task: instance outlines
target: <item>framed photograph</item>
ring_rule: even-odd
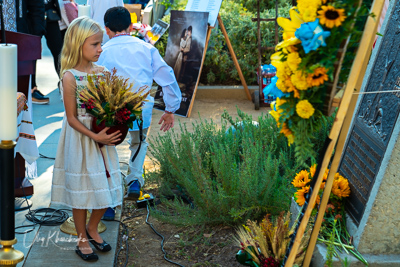
[[[171,16],[169,34],[167,43],[166,52],[164,59],[168,65],[172,68],[182,93],[182,100],[180,108],[175,114],[187,117],[191,103],[194,99],[196,86],[201,69],[208,26],[208,12],[176,11],[171,11]],[[154,107],[161,110],[165,110],[165,105],[163,101],[163,93],[160,86],[155,94],[155,103]]]

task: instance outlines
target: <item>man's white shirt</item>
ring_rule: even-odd
[[[135,37],[129,36],[120,36],[113,38],[103,45],[103,50],[97,63],[96,64],[104,66],[109,70],[116,68],[117,74],[129,79],[129,82],[134,83],[133,90],[137,90],[144,85],[150,90],[154,79],[155,82],[162,87],[163,94],[163,98],[167,111],[174,112],[179,109],[182,96],[173,71],[166,63],[160,55],[157,49],[153,46]],[[154,98],[149,95],[144,105],[142,114],[143,118],[143,128],[150,128],[152,112],[154,104]],[[138,127],[135,122],[132,130],[137,131]]]

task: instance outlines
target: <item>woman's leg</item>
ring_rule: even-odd
[[[57,21],[50,21],[46,23],[46,32],[45,36],[48,48],[49,48],[52,54],[54,62],[55,69],[57,73],[58,76],[59,74],[60,66],[59,59],[63,43],[62,42],[62,37],[58,22]]]
[[[78,238],[78,245],[80,249],[83,254],[89,254],[93,252],[92,248],[90,247],[86,233],[86,216],[87,212],[86,209],[72,209],[73,217]]]
[[[99,234],[98,231],[98,225],[105,212],[108,209],[104,208],[106,209],[93,209],[91,215],[89,222],[87,226],[87,230],[92,239],[98,243],[102,243],[104,241],[103,240]]]

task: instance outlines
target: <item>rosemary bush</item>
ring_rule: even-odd
[[[175,223],[194,224],[206,223],[217,224],[221,223],[232,224],[238,221],[242,222],[250,218],[258,218],[266,213],[277,214],[283,210],[287,210],[290,204],[290,196],[292,192],[290,182],[297,169],[294,165],[294,147],[288,147],[285,138],[278,133],[273,119],[267,116],[259,117],[258,126],[252,124],[252,118],[238,111],[243,122],[235,121],[227,114],[223,114],[225,119],[221,128],[211,121],[202,121],[194,125],[194,132],[189,132],[184,125],[180,125],[183,133],[179,136],[172,131],[164,136],[159,136],[150,142],[150,150],[156,162],[160,167],[156,174],[162,195],[170,195],[177,194],[193,202],[194,209],[180,201],[163,201],[174,211],[179,211],[179,215],[185,215],[184,221],[181,216],[173,217],[161,216],[166,214],[159,211],[154,212],[165,219],[176,220]],[[228,122],[239,125],[234,128],[228,128]]]
[[[223,114],[222,127],[211,121],[202,120],[193,124],[193,131],[189,132],[185,125],[179,124],[182,133],[178,135],[172,130],[151,140],[149,149],[159,170],[147,175],[146,179],[151,177],[159,184],[159,192],[161,196],[177,196],[174,201],[162,199],[167,209],[159,210],[154,210],[154,215],[162,220],[177,224],[227,224],[231,225],[244,222],[248,219],[256,220],[266,214],[278,215],[281,211],[288,210],[293,189],[290,183],[296,173],[300,170],[301,166],[296,165],[294,156],[295,146],[288,146],[285,136],[279,134],[274,118],[267,116],[259,116],[257,125],[252,124],[252,118],[238,109],[239,118],[233,119],[227,112]],[[326,137],[333,119],[329,118],[326,125],[315,135],[315,148],[321,148]]]

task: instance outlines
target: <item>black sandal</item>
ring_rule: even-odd
[[[88,261],[96,261],[98,260],[98,256],[97,254],[93,252],[89,254],[83,254],[79,247],[80,246],[76,246],[76,250],[75,251],[83,260]]]

